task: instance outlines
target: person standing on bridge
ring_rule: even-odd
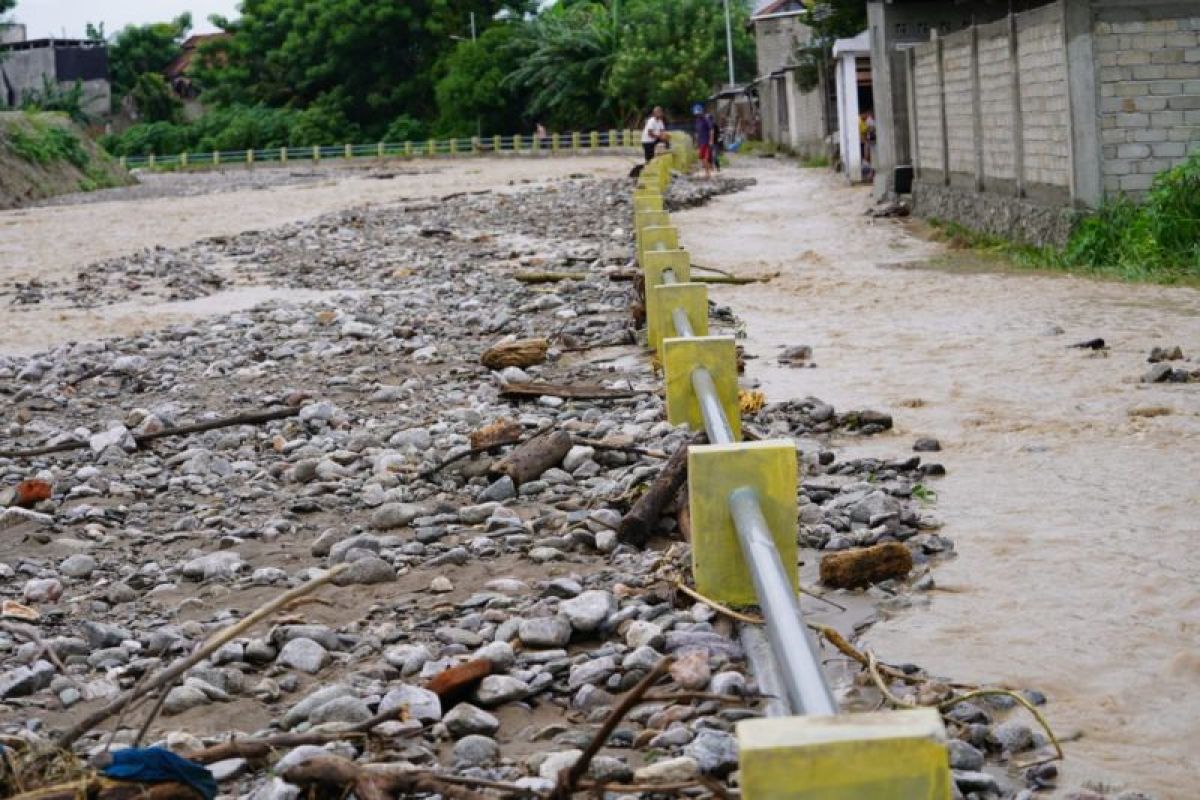
[[[663,119],[664,113],[661,106],[655,106],[644,126],[641,138],[645,159],[648,164],[653,159],[659,142],[669,143],[669,135],[666,131]]]

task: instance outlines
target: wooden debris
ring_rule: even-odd
[[[514,279],[520,282],[528,284],[536,284],[553,283],[570,280],[573,281],[581,281],[587,279],[589,273],[583,272],[519,272],[514,274]]]
[[[775,272],[752,276],[712,275],[701,276],[691,275],[691,281],[696,283],[717,284],[742,285],[757,283],[764,283],[769,282],[780,275],[781,273]]]
[[[523,433],[523,429],[519,423],[511,419],[501,419],[487,425],[480,429],[471,433],[469,439],[472,450],[482,451],[499,447],[519,440]]]
[[[823,584],[832,588],[860,588],[889,579],[905,577],[913,567],[912,554],[905,545],[898,542],[889,542],[870,547],[833,553],[822,557],[820,564],[820,579]]]
[[[476,659],[450,667],[437,674],[427,683],[425,688],[435,693],[444,700],[461,697],[485,677],[492,673],[493,665],[489,659]]]
[[[30,479],[19,482],[15,488],[15,505],[25,508],[30,508],[38,502],[50,498],[52,494],[52,487],[50,483],[44,480],[36,479]]]
[[[64,783],[48,786],[11,796],[9,800],[111,800],[203,800],[202,795],[187,784],[172,782],[146,783],[130,781],[121,781],[94,774],[88,777]]]
[[[611,389],[602,386],[590,385],[571,385],[544,383],[507,383],[502,386],[500,393],[502,397],[513,399],[535,399],[542,396],[550,396],[568,399],[586,399],[593,400],[633,398],[650,393],[646,391]]]
[[[544,338],[534,338],[509,341],[503,341],[494,345],[484,352],[481,357],[481,363],[490,369],[499,370],[508,367],[529,367],[544,362],[549,348],[549,341]]]
[[[572,437],[564,431],[557,431],[545,436],[535,437],[517,447],[491,469],[494,474],[508,475],[517,486],[535,480],[548,470],[560,464],[573,445]]]
[[[436,794],[452,800],[490,800],[488,796],[439,779],[436,775],[407,765],[387,764],[357,764],[339,755],[313,757],[288,769],[282,776],[285,781],[309,790],[308,797],[323,798],[340,798],[352,794],[359,800],[392,800],[397,797],[418,794]]]
[[[673,500],[687,479],[687,454],[689,446],[706,442],[706,436],[701,432],[676,450],[672,455],[649,488],[622,519],[618,531],[619,540],[638,547],[644,546],[667,505]]]

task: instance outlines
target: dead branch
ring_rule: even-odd
[[[513,275],[514,279],[520,282],[528,284],[534,284],[555,283],[568,280],[575,281],[582,281],[587,279],[589,273],[583,272],[518,272]]]
[[[620,541],[642,547],[655,527],[664,509],[675,497],[687,478],[687,449],[694,444],[702,444],[708,439],[700,432],[678,448],[671,456],[649,488],[622,519],[618,531]]]
[[[317,797],[342,798],[351,790],[358,800],[391,800],[400,794],[439,794],[452,800],[491,800],[487,796],[443,780],[429,772],[398,765],[378,764],[359,765],[344,758],[330,755],[313,758],[286,770],[282,777],[286,781],[303,788],[314,789]]]
[[[91,713],[60,735],[57,743],[60,748],[66,750],[85,733],[113,715],[118,713],[135,698],[172,684],[189,669],[215,652],[222,646],[272,615],[279,609],[297,598],[309,594],[330,581],[349,566],[340,565],[293,589],[259,608],[240,621],[212,635],[190,655],[179,659],[144,684],[133,687]]]
[[[88,800],[203,800],[199,793],[186,784],[173,782],[147,783],[117,780],[93,774],[82,779],[40,788],[12,796],[7,800],[79,800],[84,797]]]
[[[550,396],[568,399],[602,400],[609,399],[627,399],[649,394],[649,391],[610,389],[602,386],[588,385],[571,385],[544,383],[506,383],[501,388],[500,393],[502,397],[513,399],[536,398],[543,396]]]
[[[503,459],[495,464],[491,470],[493,474],[508,475],[518,486],[538,478],[546,471],[560,464],[573,445],[572,437],[564,431],[556,431],[546,436],[534,437],[514,449]]]
[[[613,710],[589,743],[579,758],[568,768],[560,772],[554,789],[550,796],[551,800],[567,800],[576,789],[580,781],[587,772],[592,760],[624,717],[637,705],[652,686],[666,673],[673,661],[669,656],[659,661],[653,669],[635,685]]]

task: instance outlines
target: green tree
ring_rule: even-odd
[[[133,100],[140,116],[148,122],[179,122],[182,115],[183,104],[175,95],[160,73],[148,72],[139,76],[129,95]]]
[[[552,125],[564,127],[605,125],[621,115],[620,107],[607,89],[620,44],[620,25],[611,10],[599,2],[559,3],[546,10],[525,29],[523,46],[527,54],[519,67],[510,74],[507,82],[528,92],[530,97],[529,112]]]
[[[0,0],[0,15],[4,14],[16,6],[16,0]]]
[[[624,6],[620,47],[606,87],[614,105],[627,114],[631,109],[642,115],[652,106],[660,105],[677,114],[686,115],[691,104],[709,97],[715,88],[727,82],[728,73],[725,19],[722,4],[711,0],[638,0]],[[746,25],[748,11],[744,3],[731,3],[730,7],[736,72],[742,75],[753,74],[756,48]]]
[[[519,16],[532,9],[531,0],[383,0],[368,3],[357,0],[244,0],[238,21],[212,20],[233,35],[205,46],[196,73],[209,101],[221,104],[260,104],[304,109],[323,99],[334,103],[350,124],[359,125],[367,136],[380,136],[391,121],[404,113],[430,120],[435,114],[434,69],[440,58],[456,45],[451,36],[468,36],[472,12],[481,31],[487,29],[501,12]]]
[[[525,53],[518,22],[490,27],[475,41],[461,41],[445,60],[442,69],[443,75],[436,85],[435,94],[438,113],[434,132],[443,136],[470,136],[479,131],[481,135],[509,134],[520,131],[523,126],[522,115],[525,110],[526,96],[519,86],[505,80],[506,76],[518,68]]]
[[[109,49],[109,63],[114,103],[132,91],[140,76],[146,73],[161,73],[181,52],[181,45],[191,29],[192,19],[188,12],[171,21],[136,26],[131,25],[118,32]]]
[[[797,86],[803,91],[809,91],[817,87],[822,75],[832,69],[832,46],[837,39],[855,36],[867,27],[866,3],[861,0],[820,0],[807,6],[802,21],[812,29],[812,36],[809,42],[798,47],[795,54],[799,68],[796,73]]]

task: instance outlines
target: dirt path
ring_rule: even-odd
[[[15,281],[72,281],[76,271],[90,263],[154,247],[178,247],[203,238],[232,235],[249,230],[272,228],[354,206],[383,204],[505,187],[531,179],[551,180],[582,172],[603,177],[622,175],[633,161],[630,157],[590,156],[552,159],[489,159],[449,161],[385,162],[381,169],[367,168],[351,172],[337,165],[315,169],[306,163],[295,170],[312,176],[279,184],[264,175],[280,168],[262,168],[256,181],[242,171],[230,171],[229,182],[246,184],[244,189],[218,192],[221,182],[200,179],[201,193],[175,197],[147,196],[167,187],[138,187],[110,192],[111,200],[0,212],[0,286]],[[47,304],[9,316],[0,348],[6,353],[29,353],[69,340],[116,335],[243,308],[265,299],[260,293],[243,294],[234,291],[197,302],[90,309],[65,308]],[[371,171],[393,174],[386,180],[369,176]]]
[[[1194,793],[1195,754],[1200,750],[1200,594],[1196,512],[1200,497],[1200,385],[1139,384],[1151,346],[1179,344],[1192,359],[1200,355],[1200,291],[1127,285],[1067,277],[985,271],[963,254],[959,269],[922,268],[928,259],[946,255],[940,247],[913,237],[901,223],[864,218],[869,194],[847,187],[830,173],[771,162],[743,162],[735,171],[757,177],[759,187],[674,217],[697,263],[745,272],[783,271],[771,284],[715,290],[715,301],[731,303],[747,323],[747,349],[760,357],[749,369],[772,400],[812,394],[841,406],[878,407],[896,413],[897,433],[870,446],[881,453],[907,449],[918,434],[940,438],[949,475],[934,486],[941,496],[936,507],[961,555],[939,570],[931,608],[916,610],[873,629],[869,642],[885,659],[916,662],[957,679],[1039,688],[1052,698],[1047,712],[1061,734],[1083,733],[1069,748],[1064,786],[1095,780],[1183,797]],[[774,364],[778,347],[811,344],[818,369],[792,370]],[[1113,349],[1098,356],[1067,345],[1103,336]]]

